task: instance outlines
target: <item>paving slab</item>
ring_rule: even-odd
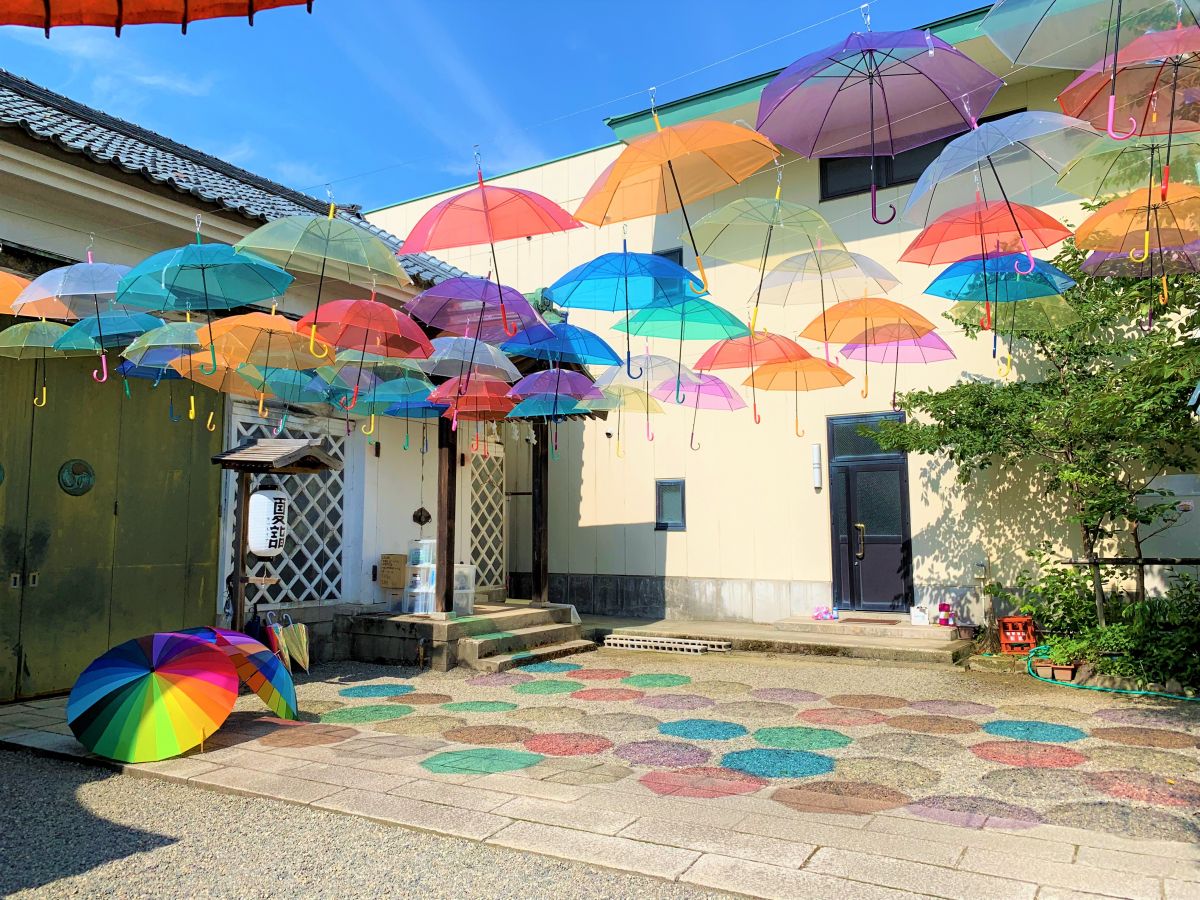
[[[826,847],[815,851],[805,870],[901,889],[916,887],[931,896],[955,900],[1033,900],[1038,886],[1033,883],[920,863],[886,858],[874,854]],[[1012,859],[1014,865],[1020,862]]]
[[[1101,849],[1090,847],[1080,847],[1075,860],[1076,864],[1103,869],[1175,878],[1183,881],[1200,882],[1200,863],[1193,860],[1175,859],[1111,849]]]
[[[700,853],[607,835],[602,835],[551,825],[524,821],[513,823],[488,839],[487,843],[596,865],[674,880],[699,858]]]
[[[1110,893],[1133,900],[1159,900],[1162,894],[1161,880],[1156,877],[1081,864],[1063,863],[1037,859],[1016,859],[1011,855],[978,848],[969,848],[959,863],[959,868],[965,871],[1001,876],[1015,876],[1045,885],[1097,893]]]
[[[865,834],[861,831],[822,824],[802,823],[766,816],[750,815],[737,824],[736,829],[749,834],[848,850],[861,850],[868,847],[870,852],[880,857],[946,866],[954,866],[963,853],[963,846],[902,835],[879,833]]]
[[[386,793],[412,780],[405,777],[344,766],[315,762],[306,762],[297,768],[290,770],[288,774],[297,778],[348,788],[353,788],[381,793]]]
[[[376,821],[481,841],[510,824],[512,820],[498,816],[387,794],[349,789],[323,798],[311,804],[315,808],[361,816]]]
[[[629,812],[619,812],[588,807],[576,802],[564,803],[536,798],[518,797],[497,808],[494,812],[512,818],[609,835],[615,834],[634,822],[638,816]]]
[[[188,779],[188,783],[231,793],[272,798],[298,804],[307,804],[340,791],[340,787],[312,781],[306,781],[287,775],[245,769],[219,768],[210,772],[201,773]]]
[[[924,895],[827,876],[806,870],[799,870],[713,854],[705,854],[680,877],[683,882],[732,893],[782,900],[796,900],[801,897],[818,900],[906,900]]]
[[[588,787],[566,785],[502,773],[496,773],[471,778],[468,783],[474,787],[501,792],[516,796],[527,796],[562,802],[571,802],[593,793],[592,789]]]
[[[221,767],[214,763],[188,757],[183,757],[163,761],[126,765],[123,769],[124,773],[134,777],[153,778],[186,783],[192,777],[214,771]]]
[[[798,843],[705,825],[698,825],[643,816],[617,834],[622,837],[660,844],[790,868],[801,868],[816,848],[813,844]]]
[[[922,842],[936,842],[957,848],[976,847],[1009,853],[1015,856],[1025,856],[1062,862],[1072,862],[1076,853],[1076,844],[1066,841],[1058,841],[1014,834],[991,829],[971,829],[912,818],[877,816],[868,827],[869,831],[907,838]],[[876,847],[876,836],[870,835],[867,846]]]
[[[389,792],[399,796],[476,811],[489,812],[515,799],[513,795],[479,788],[473,786],[449,784],[413,779],[398,786]]]
[[[711,802],[690,802],[686,800],[651,795],[639,798],[633,803],[628,796],[613,792],[596,791],[578,801],[581,805],[594,809],[635,812],[642,816],[664,821],[732,828],[747,816],[740,810],[732,810]]]

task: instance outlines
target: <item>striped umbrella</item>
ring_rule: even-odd
[[[253,690],[280,719],[294,720],[298,719],[298,708],[294,684],[290,675],[277,656],[261,643],[241,632],[207,626],[182,631],[183,634],[193,635],[215,645],[232,663],[241,682]]]

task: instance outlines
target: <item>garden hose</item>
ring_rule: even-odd
[[[1071,682],[1063,682],[1037,675],[1033,669],[1033,660],[1048,657],[1049,649],[1045,644],[1035,648],[1029,652],[1027,662],[1027,674],[1037,680],[1061,686],[1112,693],[1141,696],[1151,696],[1188,701],[1198,701],[1200,697],[1190,697],[1171,693],[1140,690],[1133,690],[1105,687],[1097,685],[1084,685]]]

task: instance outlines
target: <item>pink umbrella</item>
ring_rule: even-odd
[[[842,353],[846,358],[873,363],[894,364],[894,377],[892,405],[896,409],[898,370],[899,364],[927,364],[949,360],[956,358],[954,352],[942,338],[932,331],[914,338],[908,326],[885,325],[873,328],[842,348]]]
[[[696,422],[699,409],[733,411],[747,407],[744,401],[729,385],[719,378],[710,374],[700,373],[693,376],[684,374],[680,383],[675,377],[667,379],[651,392],[652,397],[662,401],[674,400],[677,386],[686,392],[691,392],[694,398],[693,403],[694,410],[692,428],[689,444],[692,450],[699,450],[700,446],[694,439]]]

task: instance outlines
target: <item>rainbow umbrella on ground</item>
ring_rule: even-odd
[[[208,626],[184,630],[181,634],[196,636],[216,646],[228,659],[235,669],[239,679],[259,696],[268,707],[281,719],[294,720],[298,718],[298,708],[294,684],[291,676],[278,657],[263,644],[240,632]]]
[[[213,645],[196,636],[162,632],[138,638],[116,646],[90,664],[73,686],[67,704],[67,723],[81,744],[100,756],[128,763],[150,762],[171,758],[202,744],[223,724],[237,699],[238,675],[228,657]]]

